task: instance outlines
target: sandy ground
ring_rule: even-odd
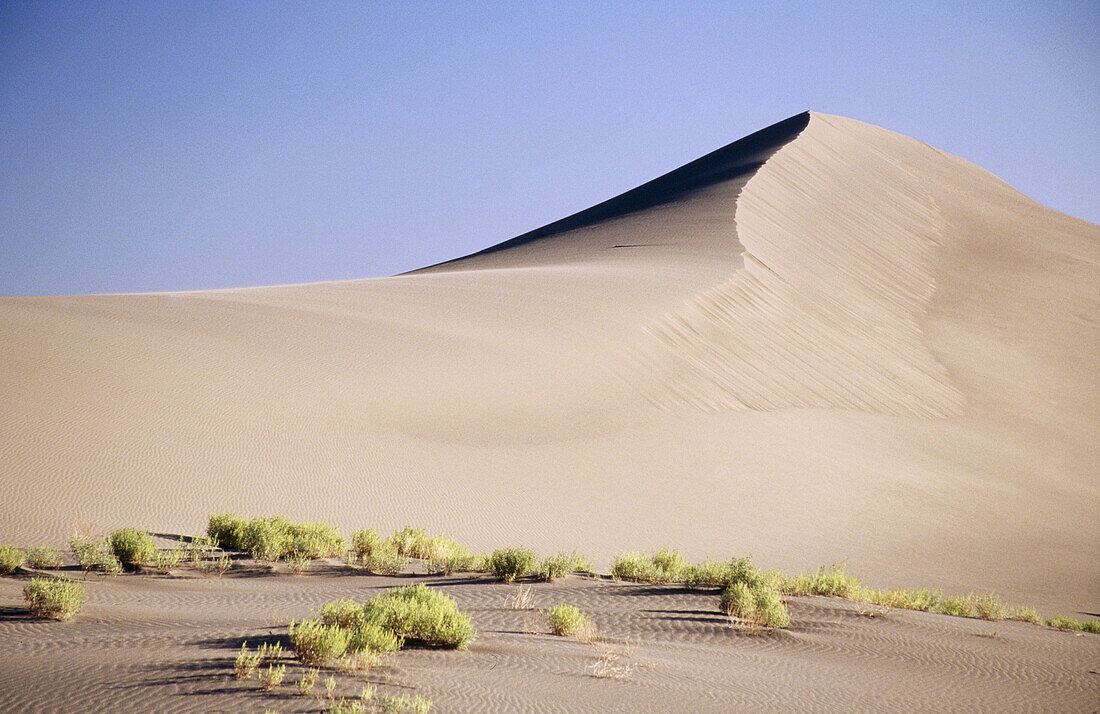
[[[378,693],[431,698],[434,711],[701,711],[1093,711],[1100,696],[1100,635],[1068,633],[1018,622],[991,622],[909,611],[885,612],[833,598],[791,598],[789,630],[752,632],[734,627],[718,610],[718,594],[573,576],[551,584],[503,585],[486,576],[388,578],[358,575],[335,563],[298,576],[245,567],[218,579],[180,570],[177,576],[128,575],[112,579],[89,576],[90,603],[71,623],[36,621],[10,605],[21,583],[8,577],[0,581],[1,682],[20,684],[0,687],[0,710],[27,712],[90,711],[224,712],[318,712],[326,706],[321,683],[310,698],[297,696],[294,684],[305,670],[288,657],[286,683],[273,693],[262,692],[257,681],[238,681],[232,663],[242,643],[287,643],[286,623],[309,616],[320,603],[339,597],[366,599],[385,587],[423,581],[448,593],[470,614],[479,636],[465,652],[409,648],[366,674],[337,673],[336,697],[357,697],[364,683],[376,685]],[[594,645],[552,635],[540,610],[564,602],[576,604],[593,617],[600,638]],[[517,608],[516,594],[530,587],[530,603]]]
[[[762,567],[798,571],[841,560],[873,587],[939,587],[950,593],[995,590],[1007,601],[1080,617],[1100,612],[1100,370],[1100,227],[1043,208],[978,167],[902,136],[844,118],[805,113],[716,152],[630,193],[476,255],[394,278],[188,293],[0,299],[0,541],[61,544],[73,533],[132,525],[166,533],[199,533],[213,511],[271,514],[390,531],[408,523],[451,534],[478,550],[523,543],[544,552],[577,548],[602,568],[618,551],[674,545],[694,560],[750,554]],[[780,697],[798,682],[770,693],[758,677],[785,678],[796,662],[767,638],[746,640],[717,629],[756,654],[741,662],[722,639],[722,668],[766,661],[771,674],[697,680],[696,696]],[[159,629],[238,627],[224,637],[246,636],[256,620],[204,610],[159,617]],[[253,588],[241,600],[289,597],[263,579],[199,585],[149,582],[148,597],[173,599],[172,587]],[[972,668],[1006,640],[976,638],[953,620],[943,637]],[[860,628],[882,626],[835,613],[820,615],[853,625],[813,652],[870,651]],[[111,627],[88,622],[59,631],[90,633],[60,640],[98,651],[111,642]],[[106,585],[102,619],[136,617],[108,606],[108,592],[143,603],[134,586]],[[905,614],[886,627],[915,628],[896,641],[924,632],[925,616]],[[22,669],[5,694],[23,696],[38,669]],[[503,684],[469,696],[536,696]],[[53,633],[10,612],[6,626]],[[428,688],[435,655],[415,654]],[[512,646],[508,633],[487,634],[483,646]],[[598,703],[606,686],[577,676]],[[1077,642],[1059,634],[1027,632],[1047,643]],[[569,643],[519,639],[560,649],[566,665]],[[662,594],[654,609],[673,610],[679,600]],[[865,676],[821,665],[837,679]],[[142,665],[119,654],[131,678]],[[874,676],[902,677],[901,663]],[[332,593],[293,594],[312,602]]]

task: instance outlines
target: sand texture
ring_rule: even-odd
[[[576,576],[550,584],[504,585],[485,577],[415,578],[449,593],[470,616],[480,635],[465,651],[406,649],[367,673],[337,674],[336,697],[356,698],[365,683],[389,694],[418,694],[433,701],[433,712],[536,711],[586,712],[879,711],[1093,711],[1100,696],[1100,635],[1062,632],[1019,622],[992,622],[909,611],[882,612],[833,598],[794,598],[788,603],[793,622],[790,629],[754,632],[735,628],[718,611],[718,593],[624,583]],[[219,712],[319,712],[326,706],[320,682],[311,697],[297,696],[294,685],[305,669],[288,659],[286,682],[276,693],[262,693],[256,680],[240,681],[233,676],[233,661],[243,641],[254,650],[263,642],[287,644],[286,622],[309,616],[314,608],[333,597],[368,598],[385,588],[414,580],[354,575],[333,564],[300,577],[239,569],[222,578],[137,576],[89,580],[90,602],[76,620],[65,624],[35,620],[5,607],[0,622],[5,652],[0,665],[0,710],[16,712],[96,711]],[[595,645],[551,635],[540,611],[563,601],[579,605],[595,622],[600,640]],[[0,597],[9,602],[20,581],[0,580]],[[516,593],[529,586],[530,602],[517,609]]]
[[[731,145],[630,193],[476,255],[394,278],[184,293],[0,299],[0,541],[63,543],[74,530],[132,525],[166,533],[198,533],[211,512],[231,510],[390,530],[409,523],[453,535],[479,549],[522,543],[544,551],[577,548],[603,567],[616,551],[674,545],[694,559],[749,554],[765,568],[807,569],[842,559],[871,585],[996,591],[1006,600],[1073,615],[1100,612],[1100,371],[1100,227],[1043,208],[978,167],[908,138],[845,118],[806,113]],[[65,631],[87,644],[108,636],[85,623]],[[1002,647],[1002,643],[963,638],[958,650]],[[748,657],[783,659],[764,639]],[[927,635],[921,616],[899,623]]]

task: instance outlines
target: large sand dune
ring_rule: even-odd
[[[674,544],[696,558],[749,554],[763,566],[799,570],[842,559],[872,584],[996,590],[1007,599],[1070,613],[1100,612],[1100,369],[1100,227],[1043,208],[978,167],[897,134],[839,117],[806,113],[750,137],[614,200],[481,253],[402,276],[348,282],[165,294],[0,299],[0,540],[62,541],[76,528],[136,525],[160,532],[196,533],[211,512],[233,510],[388,529],[410,523],[453,534],[478,549],[522,542],[543,550],[578,548],[600,562],[619,550]]]

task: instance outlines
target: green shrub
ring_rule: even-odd
[[[720,601],[722,610],[729,616],[757,626],[780,628],[786,627],[790,621],[789,614],[785,605],[775,589],[766,585],[758,585],[754,588],[742,580],[730,585],[723,593]]]
[[[95,538],[86,538],[76,537],[70,540],[70,545],[81,567],[85,574],[92,570],[96,570],[112,575],[116,575],[122,572],[122,563],[115,555],[106,540]]]
[[[590,570],[590,564],[588,560],[575,552],[569,553],[562,552],[556,555],[544,558],[539,564],[535,570],[536,579],[543,582],[549,582],[574,572],[582,572]]]
[[[325,603],[318,610],[321,621],[326,625],[334,625],[349,629],[355,627],[364,621],[363,608],[352,599],[344,599]]]
[[[10,574],[15,572],[21,568],[26,560],[24,552],[16,547],[9,545],[0,546],[0,574]]]
[[[62,553],[56,548],[45,546],[34,547],[29,548],[26,553],[27,562],[31,567],[41,569],[53,569],[60,568],[63,563]]]
[[[973,607],[969,597],[954,596],[945,598],[941,601],[935,611],[943,614],[956,616],[973,617]]]
[[[1008,619],[1030,623],[1038,625],[1043,624],[1043,620],[1035,608],[1028,606],[1021,606],[1016,608],[1009,614]]]
[[[407,526],[401,530],[394,533],[390,540],[394,545],[399,555],[421,559],[427,559],[431,556],[430,545],[431,539],[424,529]]]
[[[264,691],[271,691],[281,684],[285,676],[286,670],[285,664],[273,665],[268,666],[267,670],[263,671],[260,676]]]
[[[1100,621],[1095,620],[1085,621],[1082,622],[1070,617],[1060,615],[1054,617],[1047,621],[1048,626],[1063,630],[1069,630],[1093,633],[1100,633]]]
[[[408,565],[408,558],[399,554],[394,544],[388,541],[384,541],[369,554],[364,555],[361,562],[363,567],[373,574],[394,576],[398,574]]]
[[[929,611],[936,607],[940,600],[942,595],[939,590],[929,590],[925,589],[913,590],[898,590],[880,591],[866,590],[861,594],[863,599],[870,603],[895,608],[922,611]]]
[[[651,555],[650,559],[663,581],[668,582],[679,580],[687,564],[683,556],[679,551],[666,547],[657,551]]]
[[[530,572],[538,561],[537,555],[531,550],[523,548],[506,548],[497,550],[490,556],[489,565],[490,570],[503,581],[507,583],[512,582]]]
[[[31,614],[40,617],[62,621],[70,619],[86,602],[86,589],[82,583],[60,578],[41,578],[35,577],[24,588],[24,598]]]
[[[289,548],[291,542],[290,521],[280,516],[253,518],[246,523],[241,543],[253,558],[257,560],[274,562],[282,558]]]
[[[565,636],[585,633],[589,627],[589,621],[585,614],[577,607],[565,604],[560,604],[551,608],[547,613],[549,623],[551,631],[554,635]]]
[[[313,522],[289,523],[288,528],[289,542],[283,554],[285,558],[310,559],[330,558],[340,555],[346,551],[348,544],[347,540],[341,536],[337,528],[327,523]]]
[[[419,584],[388,590],[363,604],[363,622],[372,623],[408,640],[418,641],[427,645],[447,648],[462,649],[476,636],[468,616],[460,611],[452,598],[423,584]]]
[[[979,618],[986,620],[997,621],[1004,620],[1008,614],[1006,607],[995,594],[970,595],[970,599],[975,615]]]
[[[347,650],[350,637],[349,630],[336,625],[327,625],[318,620],[307,620],[300,623],[291,622],[288,631],[291,644],[298,659],[307,666],[322,666],[343,656]]]
[[[317,668],[311,668],[302,674],[297,683],[297,693],[301,696],[306,696],[311,693],[316,683],[319,672]]]
[[[109,542],[112,552],[122,565],[129,569],[136,569],[152,560],[156,557],[156,548],[151,535],[147,532],[129,527],[114,531],[109,538]]]
[[[656,583],[663,582],[661,573],[649,558],[640,552],[625,552],[616,556],[613,562],[610,574],[614,579],[642,583]]]
[[[741,619],[748,619],[755,613],[755,599],[751,587],[744,583],[739,582],[731,585],[724,590],[720,599],[720,606],[722,611],[729,616]]]
[[[191,538],[186,547],[187,551],[187,559],[193,563],[198,563],[212,557],[217,545],[213,537],[206,535],[196,535]]]
[[[351,547],[355,554],[361,559],[372,554],[382,543],[382,539],[374,529],[360,529],[353,534],[351,542]]]
[[[157,551],[155,561],[156,570],[161,573],[167,575],[173,570],[179,567],[183,560],[184,554],[184,550],[177,548],[174,548],[161,551]]]
[[[207,534],[215,545],[224,549],[239,550],[246,550],[244,543],[244,535],[248,520],[235,513],[223,513],[210,516],[207,528]]]
[[[403,637],[373,622],[363,622],[350,629],[347,651],[352,653],[369,652],[381,654],[386,654],[398,651],[403,647],[404,641]]]
[[[452,552],[442,563],[441,572],[445,574],[460,572],[489,572],[489,558],[483,553],[472,553],[464,548]]]
[[[728,588],[735,583],[743,583],[751,587],[766,584],[768,577],[761,573],[748,558],[734,558],[726,562],[714,562],[708,561],[701,564],[685,566],[681,570],[681,578],[686,585],[693,588],[712,587]]]

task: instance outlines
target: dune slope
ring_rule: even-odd
[[[599,561],[620,550],[675,544],[697,559],[749,553],[764,566],[802,569],[844,558],[873,584],[997,590],[1006,598],[1066,612],[1100,612],[1097,446],[1100,435],[1100,228],[1043,208],[978,167],[897,134],[839,117],[805,113],[732,145],[628,194],[473,256],[393,278],[279,287],[167,294],[0,299],[0,453],[6,497],[0,505],[0,539],[60,541],[74,530],[133,524],[161,532],[196,532],[213,510],[270,513],[387,529],[410,523],[453,534],[480,548],[523,542],[543,550],[579,548]]]

